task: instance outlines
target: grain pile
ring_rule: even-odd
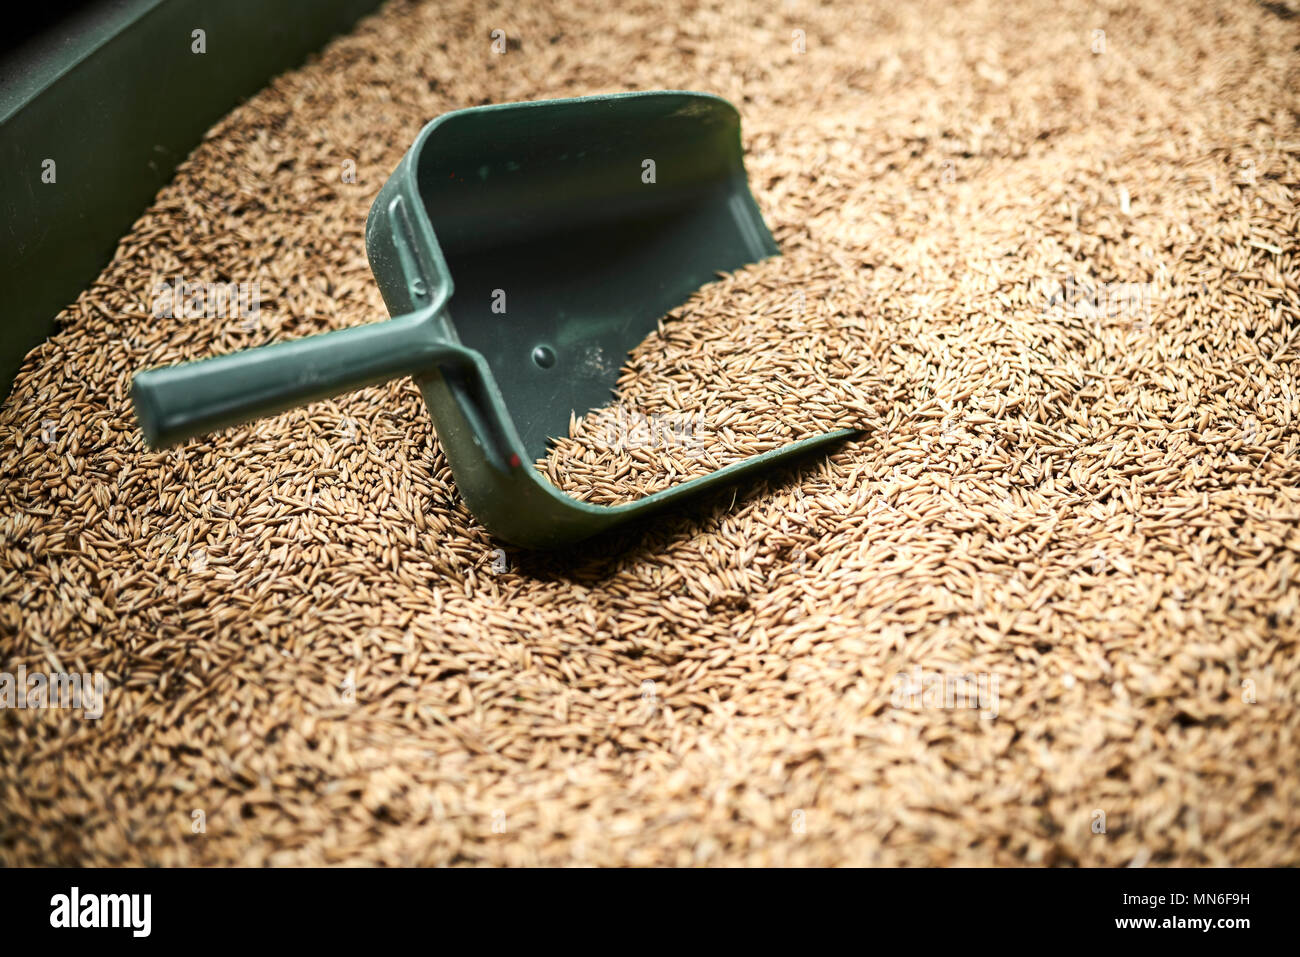
[[[221,121],[126,238],[105,273],[65,312],[63,331],[30,355],[0,416],[0,668],[105,673],[111,690],[102,719],[36,709],[0,711],[0,863],[1300,864],[1297,566],[1300,527],[1297,216],[1300,26],[1293,3],[985,3],[714,5],[687,3],[477,5],[391,5]],[[868,433],[830,458],[557,556],[498,550],[461,505],[413,385],[399,381],[156,454],[142,450],[125,398],[129,375],[140,368],[374,320],[384,314],[363,255],[368,204],[422,122],[452,107],[656,87],[714,90],[741,108],[754,193],[786,254],[706,287],[631,358],[620,400],[635,415],[694,415],[699,449],[653,450],[628,468],[582,420],[542,467],[575,493],[606,502],[846,418]],[[154,283],[175,275],[199,282],[259,281],[264,307],[258,321],[148,318]]]

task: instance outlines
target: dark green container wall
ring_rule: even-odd
[[[78,4],[42,32],[0,53],[0,290],[5,305],[0,316],[0,396],[7,395],[24,356],[55,330],[54,318],[104,269],[119,241],[211,125],[276,74],[299,64],[312,52],[380,4],[376,0],[119,0]],[[191,52],[195,29],[205,30],[206,53]],[[42,183],[43,163],[55,161],[56,182]]]

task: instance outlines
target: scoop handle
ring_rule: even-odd
[[[132,396],[136,416],[149,447],[165,448],[196,435],[270,415],[308,403],[442,365],[472,365],[472,353],[455,344],[438,340],[424,315],[417,314],[242,351],[215,358],[147,370],[133,377]]]

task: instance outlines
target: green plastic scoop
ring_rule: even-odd
[[[150,446],[165,447],[199,434],[405,375],[417,378],[460,493],[486,529],[507,542],[537,548],[561,546],[855,435],[844,429],[799,441],[630,503],[606,507],[577,501],[550,484],[531,464],[546,453],[548,439],[567,433],[569,417],[608,404],[622,361],[667,312],[716,275],[779,253],[747,186],[736,109],[717,96],[687,92],[647,92],[477,107],[444,114],[426,126],[380,192],[367,219],[366,244],[371,268],[393,319],[137,374],[132,389],[137,418]]]

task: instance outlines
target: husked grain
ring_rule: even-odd
[[[62,313],[59,333],[30,353],[0,414],[0,670],[98,672],[109,686],[102,718],[69,709],[0,708],[0,864],[1297,865],[1300,861],[1300,569],[1300,233],[1297,27],[1273,4],[897,3],[526,3],[504,8],[453,1],[391,4],[220,121],[124,238],[103,274]],[[863,436],[833,453],[559,554],[532,554],[495,543],[465,509],[413,383],[391,382],[158,452],[145,450],[128,407],[129,378],[140,369],[367,322],[385,315],[363,252],[366,211],[424,122],[466,105],[659,87],[716,91],[740,108],[752,187],[784,254],[706,284],[627,357],[607,409],[577,410],[539,469],[586,502],[625,502],[823,430],[854,426]],[[258,283],[257,315],[154,316],[157,284],[178,276],[196,283]]]

